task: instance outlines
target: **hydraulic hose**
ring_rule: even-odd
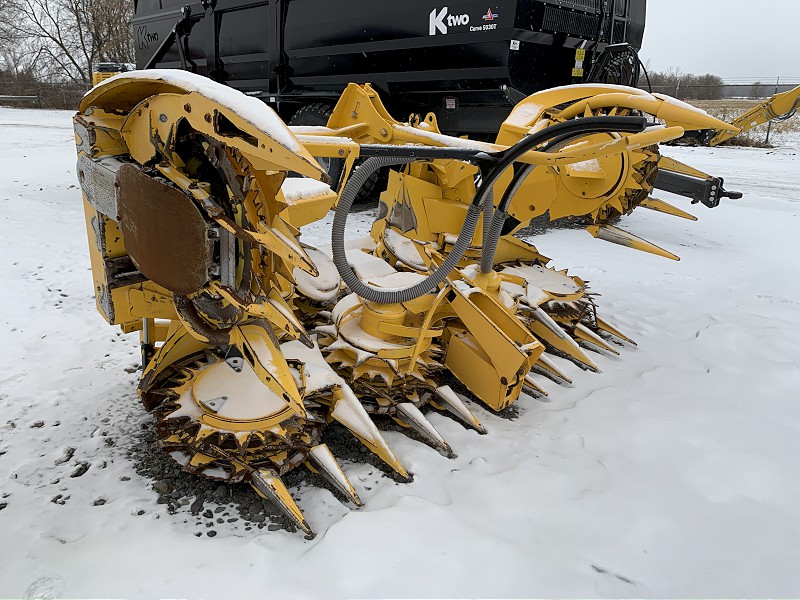
[[[491,222],[494,215],[494,194],[492,189],[483,203],[483,243],[484,245],[491,234],[492,228]]]
[[[331,237],[333,260],[342,279],[352,292],[365,300],[381,304],[390,304],[408,302],[432,291],[456,268],[472,241],[480,215],[493,213],[489,228],[484,223],[484,231],[490,239],[484,241],[481,264],[492,263],[503,224],[508,215],[505,209],[493,211],[493,188],[502,173],[520,157],[534,147],[559,136],[614,131],[635,133],[643,130],[647,123],[645,117],[588,117],[568,121],[551,126],[535,134],[526,136],[516,144],[503,152],[499,160],[482,181],[468,209],[462,228],[452,249],[440,266],[422,281],[404,290],[385,290],[371,287],[360,280],[347,260],[344,241],[347,217],[358,192],[372,173],[383,167],[410,163],[417,159],[413,157],[373,157],[368,159],[353,174],[342,191],[335,211]]]
[[[487,188],[491,190],[505,170],[524,154],[536,146],[542,144],[560,136],[607,132],[639,133],[644,130],[647,125],[646,117],[627,117],[589,117],[574,119],[553,125],[531,135],[527,135],[513,146],[503,152],[500,159],[482,181],[472,203],[480,206],[487,193]]]
[[[360,280],[347,260],[344,242],[347,216],[357,193],[371,174],[383,167],[414,162],[414,158],[373,157],[364,162],[352,176],[342,191],[335,211],[332,229],[332,245],[333,261],[342,279],[352,292],[365,300],[382,304],[390,304],[408,302],[432,291],[455,269],[469,246],[475,232],[482,208],[478,202],[470,204],[461,230],[452,250],[440,266],[422,281],[408,288],[401,290],[383,290],[371,287]]]
[[[793,104],[792,108],[786,113],[782,115],[776,115],[770,106],[766,107],[770,117],[770,120],[774,122],[784,122],[794,117],[797,111],[800,106],[800,98],[798,98]]]
[[[480,264],[480,273],[487,274],[493,270],[494,264],[494,258],[497,246],[499,242],[504,224],[509,215],[498,208],[493,213],[489,222],[484,224],[484,233]],[[532,164],[524,170],[525,176],[535,168]],[[520,184],[524,179],[526,177],[521,177]]]
[[[527,136],[515,145],[507,150],[503,158],[485,179],[476,195],[477,200],[486,185],[493,185],[514,161],[531,148],[546,143],[544,151],[551,152],[561,147],[566,141],[594,133],[608,133],[612,132],[635,133],[643,131],[647,124],[646,117],[589,117],[568,121],[551,126],[535,134]],[[484,224],[484,237],[480,265],[481,273],[489,273],[493,268],[495,255],[504,224],[508,216],[508,208],[513,197],[536,165],[527,165],[516,174],[493,215],[488,233]]]

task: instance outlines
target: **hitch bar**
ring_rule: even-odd
[[[744,195],[740,192],[728,191],[724,189],[724,179],[713,177],[705,179],[661,169],[659,169],[654,187],[666,191],[690,198],[692,204],[701,203],[710,208],[718,207],[722,198],[739,199]]]

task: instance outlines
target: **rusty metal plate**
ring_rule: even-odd
[[[181,191],[147,175],[134,165],[125,164],[117,172],[118,193],[117,200],[120,226],[128,252],[140,272],[152,281],[176,294],[191,294],[201,289],[208,282],[208,271],[212,264],[212,248],[207,235],[208,225],[195,202]]]

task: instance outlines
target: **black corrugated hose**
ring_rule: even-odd
[[[518,143],[496,156],[499,160],[482,179],[481,183],[469,207],[461,230],[452,250],[439,267],[422,281],[406,289],[389,291],[371,287],[360,280],[347,261],[344,240],[347,217],[357,193],[372,173],[383,167],[410,163],[417,159],[413,157],[373,157],[368,159],[351,177],[342,191],[336,208],[332,228],[332,246],[333,260],[341,277],[350,290],[365,300],[383,304],[408,302],[434,290],[458,265],[472,240],[481,212],[494,213],[489,228],[484,223],[484,233],[489,235],[484,239],[481,266],[493,266],[494,256],[512,195],[507,192],[497,210],[491,211],[493,188],[500,176],[521,156],[533,148],[549,141],[562,141],[569,136],[606,132],[637,133],[643,131],[648,124],[645,117],[588,117],[575,119],[554,125],[532,135],[527,135]],[[512,186],[514,192],[522,183],[524,176],[519,176]],[[546,150],[553,151],[558,144],[551,144]]]

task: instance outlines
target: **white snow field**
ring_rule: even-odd
[[[502,419],[472,402],[471,406],[490,432],[484,437],[437,413],[429,417],[459,455],[452,460],[394,430],[384,434],[415,479],[397,484],[369,463],[342,461],[366,506],[358,511],[340,503],[328,490],[303,483],[291,489],[318,536],[310,542],[297,533],[216,525],[217,537],[197,536],[198,526],[185,513],[169,514],[148,478],[137,474],[129,453],[135,435],[153,422],[136,399],[138,340],[107,325],[95,309],[69,112],[0,108],[0,279],[0,349],[0,597],[230,598],[459,597],[800,597],[800,230],[800,157],[797,150],[725,149],[666,149],[667,153],[726,178],[728,187],[746,195],[715,210],[692,206],[697,224],[640,209],[621,226],[682,256],[680,264],[599,241],[580,230],[554,230],[535,239],[540,250],[600,291],[601,313],[635,338],[640,346],[622,349],[620,357],[593,355],[604,372],[590,374],[561,359],[554,359],[575,381],[571,388],[540,379],[550,398],[520,398],[518,419]],[[305,242],[328,244],[326,224],[313,225]],[[364,231],[369,221],[363,213],[351,220]],[[686,210],[688,201],[671,199]]]

